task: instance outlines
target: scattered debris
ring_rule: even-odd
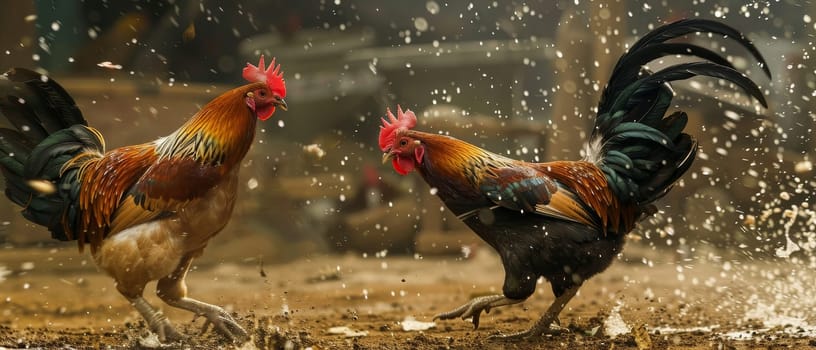
[[[645,323],[640,323],[632,329],[635,341],[639,350],[647,350],[652,349],[652,341],[648,331]]]
[[[710,326],[691,327],[685,328],[677,328],[665,326],[652,328],[651,331],[652,334],[661,335],[673,334],[686,333],[712,333],[715,329],[721,327],[718,325],[712,325]]]
[[[259,256],[259,272],[261,277],[267,277],[267,275],[264,269],[263,258],[263,256]]]
[[[138,338],[139,347],[153,349],[161,348],[162,344],[157,334],[151,332],[147,336]]]
[[[259,187],[259,183],[257,179],[253,177],[254,178],[250,178],[247,183],[247,187],[249,190],[253,190]]]
[[[618,336],[630,333],[631,331],[631,327],[625,323],[620,313],[620,309],[623,305],[620,301],[610,312],[609,316],[607,318],[604,322],[604,334],[610,338],[614,339]]]
[[[194,22],[191,22],[187,27],[182,34],[182,38],[184,42],[188,42],[194,40],[196,36],[196,30]]]
[[[9,275],[11,275],[12,271],[8,269],[5,265],[0,265],[0,282],[6,281],[5,280],[6,278],[5,277]]]
[[[750,305],[754,305],[753,309],[747,310],[744,320],[752,320],[761,322],[761,326],[748,330],[739,330],[722,333],[720,337],[730,340],[747,341],[762,338],[782,337],[783,335],[808,338],[816,337],[816,326],[809,323],[806,317],[795,315],[796,312],[777,310],[777,305],[769,304],[758,300],[758,297],[753,296],[746,301]]]
[[[786,243],[784,248],[781,247],[776,249],[776,256],[782,258],[788,258],[793,253],[802,249],[790,238],[790,229],[794,224],[797,218],[799,212],[798,207],[794,206],[793,205],[792,209],[784,210],[783,217],[790,219],[784,225],[784,234],[786,239]]]
[[[746,215],[743,221],[743,224],[747,226],[751,226],[752,227],[756,225],[756,217],[753,215],[748,214],[750,215]]]
[[[290,331],[284,330],[277,326],[273,317],[263,317],[259,319],[253,337],[253,341],[246,342],[240,347],[234,349],[239,350],[244,349],[248,350],[271,349],[313,349],[309,346],[310,342],[308,333],[295,331]]]
[[[98,67],[106,68],[109,69],[120,70],[123,68],[122,65],[114,64],[112,62],[108,61],[104,61],[97,64]]]
[[[364,337],[368,335],[368,331],[361,331],[352,329],[346,326],[340,326],[336,327],[332,327],[327,330],[327,333],[331,334],[340,335],[351,338],[356,337]]]
[[[56,188],[52,182],[45,180],[29,180],[27,183],[31,188],[41,194],[51,194],[56,192]]]
[[[804,160],[800,162],[795,163],[794,170],[796,173],[803,173],[810,172],[813,168],[812,162],[808,160]]]
[[[424,331],[436,327],[435,322],[427,322],[417,321],[413,316],[407,316],[401,323],[403,331]]]
[[[341,273],[339,269],[330,269],[332,270],[327,270],[319,272],[317,276],[308,277],[306,280],[307,283],[317,283],[331,281],[337,281],[341,279]]]
[[[315,156],[319,159],[323,158],[326,154],[326,152],[317,144],[308,144],[310,145],[303,146],[303,150],[307,153],[311,154]]]
[[[781,191],[779,195],[782,200],[790,200],[790,194],[788,192],[784,191]]]

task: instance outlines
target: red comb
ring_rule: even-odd
[[[264,55],[261,55],[258,66],[255,66],[249,63],[247,65],[243,70],[243,78],[249,82],[253,83],[258,82],[265,82],[271,91],[276,92],[283,98],[286,94],[285,83],[283,79],[283,72],[280,71],[281,65],[275,65],[275,59],[274,57],[268,68],[265,67]]]
[[[414,113],[409,110],[403,111],[398,104],[398,110],[397,117],[395,118],[389,107],[387,110],[388,121],[384,118],[382,118],[382,124],[379,136],[379,144],[382,151],[385,151],[391,148],[396,136],[396,132],[401,129],[411,129],[416,125],[417,119]]]

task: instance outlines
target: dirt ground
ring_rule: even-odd
[[[430,323],[434,314],[454,308],[472,297],[501,291],[502,269],[494,253],[479,247],[470,258],[346,254],[306,257],[284,264],[262,264],[258,258],[242,259],[225,258],[198,264],[188,277],[190,296],[231,309],[253,338],[238,348],[249,349],[539,349],[562,348],[599,349],[678,348],[705,349],[780,348],[813,348],[816,344],[813,286],[816,274],[789,261],[745,263],[727,260],[712,251],[684,260],[631,243],[609,270],[587,282],[560,317],[568,331],[532,341],[509,343],[488,340],[489,335],[519,331],[531,325],[553,300],[548,284],[541,282],[536,294],[524,304],[496,309],[484,316],[477,331],[465,320],[436,321],[433,328],[421,331],[403,331],[408,319]],[[0,249],[0,348],[221,348],[231,346],[220,336],[211,332],[200,334],[203,319],[193,320],[191,314],[162,305],[151,291],[148,296],[189,339],[182,343],[156,345],[136,311],[115,291],[112,280],[97,271],[87,255],[78,255],[72,246],[48,249],[22,248]]]

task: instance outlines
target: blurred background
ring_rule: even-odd
[[[676,105],[692,115],[690,128],[702,139],[699,159],[677,188],[660,203],[661,212],[643,223],[628,242],[627,250],[653,256],[669,256],[681,259],[702,254],[730,254],[743,257],[772,256],[790,240],[803,250],[816,249],[813,216],[791,229],[782,214],[794,206],[804,218],[814,184],[811,160],[816,84],[813,44],[816,4],[787,0],[768,2],[719,1],[667,2],[423,0],[411,1],[340,0],[288,1],[247,0],[230,2],[201,0],[75,1],[14,1],[13,10],[0,12],[0,67],[37,67],[60,81],[73,96],[91,124],[103,131],[109,148],[144,142],[169,134],[211,98],[242,83],[240,71],[246,62],[256,63],[260,54],[276,57],[285,72],[289,110],[262,124],[254,146],[244,164],[242,193],[233,220],[201,261],[238,261],[262,256],[265,261],[286,261],[300,257],[339,252],[465,256],[486,246],[444,209],[417,175],[401,177],[383,164],[376,140],[380,116],[398,104],[418,112],[422,129],[443,131],[494,151],[528,161],[577,159],[594,117],[593,108],[616,60],[635,39],[661,24],[685,17],[717,18],[747,33],[770,63],[774,81],[768,82],[744,52],[724,41],[690,35],[687,39],[726,54],[738,68],[746,69],[770,95],[771,110],[760,110],[746,99],[735,99],[730,89],[705,78],[676,84]],[[5,247],[74,247],[74,243],[51,242],[49,233],[26,222],[5,198],[0,199],[0,242]],[[671,62],[655,62],[653,69]]]

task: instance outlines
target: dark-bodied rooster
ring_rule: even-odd
[[[478,297],[452,311],[437,315],[435,319],[470,318],[478,328],[480,314],[496,307],[520,303],[532,295],[541,276],[550,282],[555,300],[535,324],[527,330],[500,338],[524,338],[557,331],[558,315],[587,279],[607,268],[622,248],[625,235],[633,229],[638,221],[656,211],[653,202],[666,194],[692,164],[697,151],[697,141],[684,131],[687,121],[686,113],[678,111],[666,115],[674,94],[667,83],[702,75],[733,82],[766,107],[766,101],[757,85],[715,52],[692,44],[666,41],[697,32],[723,35],[740,43],[760,62],[769,78],[770,73],[760,53],[739,31],[712,20],[688,19],[665,25],[652,31],[636,42],[617,62],[599,103],[594,127],[586,145],[585,160],[530,163],[507,158],[451,137],[412,130],[416,123],[415,113],[399,109],[396,119],[390,111],[380,130],[379,145],[384,154],[383,161],[391,160],[395,170],[403,175],[416,170],[453,213],[499,253],[505,272],[502,294]],[[704,60],[673,65],[653,73],[641,69],[649,62],[668,55],[690,55]]]
[[[162,341],[184,338],[162,313],[142,297],[147,282],[157,280],[157,294],[167,305],[187,310],[206,318],[205,331],[211,324],[216,331],[233,340],[246,340],[247,334],[231,315],[222,308],[188,297],[185,277],[193,259],[201,255],[209,240],[221,231],[229,221],[236,199],[240,165],[254,139],[257,120],[269,119],[279,107],[286,111],[286,90],[280,67],[273,62],[267,70],[262,56],[258,67],[248,64],[242,74],[249,84],[228,91],[209,102],[174,133],[155,141],[106,151],[104,139],[99,131],[89,126],[69,94],[56,82],[41,74],[22,68],[10,69],[0,80],[0,111],[15,129],[0,128],[0,167],[6,180],[6,195],[13,202],[23,207],[22,213],[28,220],[48,228],[55,239],[66,241],[77,240],[80,250],[87,245],[97,265],[115,280],[117,290],[132,304]]]

